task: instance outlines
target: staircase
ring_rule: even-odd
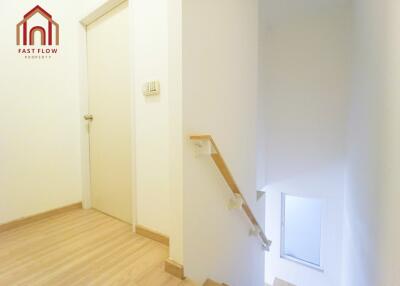
[[[209,279],[202,285],[205,286],[229,286],[226,284],[221,284]]]
[[[283,280],[279,279],[280,278],[275,278],[273,286],[295,286],[295,285]]]

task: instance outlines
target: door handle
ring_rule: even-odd
[[[84,115],[84,119],[88,121],[92,121],[93,119],[93,115],[89,114],[85,114],[87,115]]]

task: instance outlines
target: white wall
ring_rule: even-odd
[[[1,32],[2,36],[0,48],[0,126],[0,223],[2,223],[81,201],[80,126],[79,88],[77,39],[78,35],[76,7],[74,1],[49,1],[41,0],[20,2],[14,1],[0,1]],[[59,53],[50,60],[28,60],[18,54],[15,39],[15,26],[29,10],[39,4],[48,10],[59,24],[61,28]]]
[[[170,199],[169,142],[169,103],[168,92],[168,0],[153,0],[141,1],[137,0],[132,2],[134,29],[134,43],[133,47],[135,71],[136,113],[136,178],[138,217],[137,223],[168,235],[170,234]],[[161,96],[145,98],[142,94],[142,88],[144,83],[150,80],[159,80],[161,84]]]
[[[267,184],[266,207],[266,226],[267,234],[273,242],[271,252],[267,254],[266,268],[267,282],[271,285],[274,278],[278,277],[300,286],[333,286],[340,285],[342,257],[342,221],[345,163],[345,138],[349,84],[349,5],[334,7],[305,15],[300,15],[295,19],[280,21],[268,18],[275,13],[270,4],[264,1],[261,9],[260,64],[260,111],[259,132],[265,134],[264,146],[257,151],[266,163],[258,167],[263,170]],[[281,193],[322,199],[325,204],[323,219],[322,254],[324,273],[280,258],[280,243]]]
[[[171,217],[170,240],[170,258],[180,264],[184,264],[183,247],[183,133],[182,110],[183,103],[182,92],[182,0],[169,0],[168,10],[169,46],[169,60],[168,64],[169,70],[168,74],[169,88],[169,108],[170,138],[170,211]]]
[[[380,212],[380,189],[380,151],[382,107],[380,98],[383,93],[382,78],[383,65],[382,58],[382,52],[376,53],[380,45],[378,41],[383,40],[384,34],[380,34],[385,30],[382,25],[381,4],[373,1],[358,1],[355,11],[354,48],[353,55],[354,73],[349,132],[349,148],[348,152],[349,160],[347,189],[345,196],[344,252],[343,285],[347,286],[354,285],[360,285],[371,286],[380,285],[377,280],[380,248],[378,241]]]
[[[240,211],[229,212],[226,207],[226,202],[230,196],[230,191],[214,164],[209,157],[196,158],[188,138],[190,134],[208,133],[213,135],[240,188],[254,210],[256,208],[256,184],[255,167],[257,83],[257,1],[241,0],[204,1],[186,0],[183,5],[183,125],[185,138],[183,160],[183,218],[184,258],[186,275],[200,284],[208,277],[235,286],[263,286],[264,254],[257,239],[248,235],[249,223]],[[257,217],[262,218],[262,212],[257,212]]]
[[[400,275],[398,259],[400,256],[400,225],[398,221],[400,214],[399,202],[400,202],[400,134],[400,64],[400,38],[398,35],[398,30],[400,26],[400,5],[399,1],[389,0],[385,3],[386,34],[387,54],[386,59],[388,64],[385,75],[386,81],[386,94],[384,102],[384,120],[385,124],[383,137],[385,141],[384,152],[384,160],[385,164],[382,169],[385,173],[384,182],[385,193],[382,201],[383,217],[382,221],[384,228],[384,237],[382,241],[383,251],[381,281],[377,284],[387,286],[400,284]]]
[[[398,206],[400,185],[399,178],[400,165],[399,148],[399,116],[400,112],[399,91],[399,50],[400,44],[398,36],[399,16],[400,7],[398,1],[387,0],[383,1],[359,0],[354,2],[354,19],[353,88],[349,134],[349,158],[348,189],[345,194],[345,230],[344,251],[345,259],[343,285],[387,286],[399,284],[400,278],[398,268],[400,229],[398,225],[399,210]]]

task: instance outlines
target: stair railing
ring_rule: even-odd
[[[242,209],[248,218],[252,226],[249,234],[259,237],[262,243],[263,248],[265,251],[269,251],[272,242],[268,239],[253,213],[240,190],[235,181],[222,156],[216,144],[211,135],[193,135],[189,138],[196,144],[198,154],[209,154],[218,168],[232,192],[234,196],[230,201],[228,205],[229,208],[232,209],[238,208]]]

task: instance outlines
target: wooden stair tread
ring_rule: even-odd
[[[203,286],[229,286],[226,284],[221,284],[214,281],[210,279],[207,279],[205,283],[204,282]]]
[[[286,281],[282,280],[278,278],[275,278],[273,286],[296,286]]]

